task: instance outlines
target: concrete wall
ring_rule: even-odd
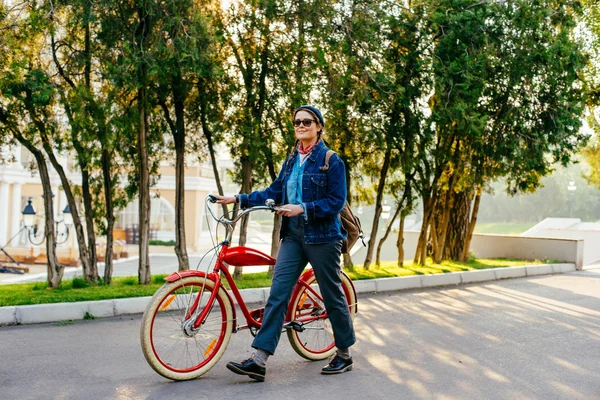
[[[512,258],[534,260],[556,260],[562,262],[575,263],[578,269],[582,268],[584,261],[583,257],[584,251],[584,244],[583,240],[564,239],[558,239],[539,237],[529,237],[483,234],[474,234],[472,239],[470,251],[480,258]]]
[[[473,234],[470,251],[480,258],[512,258],[530,260],[543,260],[547,259],[576,264],[578,270],[584,265],[584,240],[530,237],[482,234]],[[414,258],[418,239],[419,231],[404,231],[404,259],[409,260]],[[396,235],[391,235],[382,247],[381,260],[386,261],[397,260]],[[366,255],[366,248],[358,243],[353,250],[353,261],[358,264],[362,264]]]
[[[600,230],[569,229],[544,229],[536,232],[536,236],[540,237],[566,239],[583,240],[585,244],[583,258],[583,265],[588,265],[600,260]]]

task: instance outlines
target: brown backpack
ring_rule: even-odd
[[[347,237],[342,244],[342,253],[348,253],[360,237],[365,247],[364,236],[359,218],[354,215],[347,201],[346,200],[343,210],[339,213],[343,227],[348,233]],[[328,150],[326,154],[325,163],[320,169],[324,171],[328,171],[330,157],[336,153],[332,150]]]

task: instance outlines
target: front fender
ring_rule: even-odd
[[[185,270],[181,271],[175,272],[168,276],[164,278],[167,282],[171,283],[184,278],[192,276],[206,277],[214,281],[214,282],[218,282],[219,280],[214,272],[208,274],[202,271],[192,270]]]

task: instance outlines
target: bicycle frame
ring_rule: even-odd
[[[232,293],[246,321],[247,325],[238,327],[235,307],[233,308],[234,314],[234,332],[244,329],[253,328],[259,329],[261,326],[261,322],[256,320],[252,315],[252,311],[247,306],[231,274],[225,264],[223,260],[227,255],[230,248],[227,244],[223,244],[219,253],[218,259],[212,272],[207,274],[202,271],[191,270],[187,271],[173,273],[164,280],[171,282],[190,276],[198,276],[205,277],[214,281],[216,287],[222,287],[225,289],[221,276],[221,272],[225,277],[225,279],[229,284]],[[306,283],[313,276],[314,271],[311,269],[302,274],[292,295],[292,299],[298,291],[304,286],[311,294],[320,299],[322,298],[319,293]],[[198,329],[206,319],[216,298],[217,290],[213,290],[207,302],[207,305],[197,317],[196,315],[193,325],[193,329]],[[194,314],[202,297],[197,295],[186,316],[186,320],[194,317]],[[316,316],[306,317],[299,321],[305,324],[320,319],[326,318],[327,314]],[[235,247],[230,249],[245,250],[249,250],[253,253],[258,251],[250,248],[242,247]],[[292,316],[288,314],[285,319],[285,323],[291,322]],[[233,305],[234,303],[231,295],[227,292]],[[274,265],[275,259],[272,259]]]
[[[253,310],[249,310],[231,274],[228,269],[227,264],[235,266],[268,265],[275,265],[275,259],[257,250],[245,246],[230,247],[229,245],[235,224],[243,215],[256,210],[267,210],[274,211],[275,207],[272,205],[264,207],[254,207],[243,212],[234,220],[218,219],[209,207],[210,212],[215,220],[223,222],[227,229],[226,239],[220,244],[220,248],[215,265],[212,272],[207,274],[203,271],[191,270],[180,272],[176,272],[165,278],[166,281],[171,282],[190,276],[199,276],[213,280],[216,288],[211,293],[206,305],[198,315],[195,314],[202,296],[198,295],[187,312],[185,320],[193,319],[192,329],[197,329],[204,323],[214,304],[218,291],[221,287],[226,291],[233,306],[235,305],[221,278],[221,274],[223,274],[246,321],[247,325],[238,327],[237,322],[236,308],[232,306],[234,319],[233,332],[244,329],[253,328],[257,329],[261,328],[261,322],[255,319],[252,315]],[[322,301],[321,295],[307,283],[315,273],[310,269],[302,274],[292,294],[292,299],[303,288]],[[304,317],[297,322],[305,324],[321,319],[327,318],[327,313]],[[292,321],[291,310],[288,310],[284,323],[286,324]],[[354,289],[354,298],[357,297]],[[344,294],[349,297],[349,292]]]

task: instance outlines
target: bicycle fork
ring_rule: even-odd
[[[203,296],[204,297],[206,285],[206,280],[209,277],[205,277],[205,280],[201,290],[198,293],[193,300],[192,306],[188,308],[182,328],[186,336],[193,337],[202,324],[205,322],[214,305],[219,287],[220,283],[214,281],[214,286],[208,299],[205,307],[200,307]],[[193,295],[190,291],[190,299],[188,299],[188,304],[192,299]]]

